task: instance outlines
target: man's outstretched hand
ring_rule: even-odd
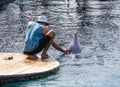
[[[67,49],[65,50],[64,51],[65,54],[70,54],[71,52],[71,50],[69,49]]]

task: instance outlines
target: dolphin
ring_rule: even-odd
[[[73,53],[73,57],[77,57],[78,54],[80,54],[82,50],[81,51],[80,42],[79,44],[77,33],[75,33],[73,38],[71,42],[70,41],[69,49],[71,53],[72,55]]]
[[[82,50],[81,51],[80,42],[79,44],[77,33],[75,33],[74,36],[71,41],[68,47],[68,48],[70,51],[70,55],[72,58],[73,60],[75,58],[80,59],[81,58],[80,54]],[[66,55],[64,54],[63,54],[56,58],[58,61],[62,61],[61,58],[62,58]]]

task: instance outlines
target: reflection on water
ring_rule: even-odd
[[[120,16],[120,0],[64,0],[11,0],[11,2],[5,2],[4,6],[1,7],[6,9],[1,9],[0,12],[0,22],[0,51],[3,52],[22,52],[23,44],[24,46],[25,30],[25,25],[29,20],[33,20],[37,18],[38,15],[44,14],[48,16],[49,21],[50,21],[54,24],[49,26],[49,27],[54,29],[55,30],[57,34],[55,39],[63,48],[68,47],[68,45],[74,33],[77,32],[82,49],[81,57],[80,59],[78,58],[72,59],[70,55],[68,55],[57,57],[62,54],[52,48],[51,48],[49,52],[54,58],[59,57],[57,58],[61,63],[61,67],[57,74],[46,78],[34,80],[35,81],[30,81],[5,85],[5,86],[2,87],[9,87],[14,85],[14,87],[24,87],[22,86],[29,87],[67,87],[65,86],[72,87],[119,87],[120,83],[120,58],[119,60],[120,52]],[[54,53],[53,55],[53,51],[55,51]]]

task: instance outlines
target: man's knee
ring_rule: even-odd
[[[55,31],[54,30],[50,30],[48,33],[48,34],[50,37],[54,37],[55,35]]]
[[[53,35],[54,37],[55,35],[55,31],[54,30],[50,30]]]

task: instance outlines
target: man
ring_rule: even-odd
[[[50,57],[47,53],[49,46],[51,45],[56,49],[59,51],[60,51],[66,54],[70,52],[69,49],[64,50],[54,41],[55,33],[53,30],[49,30],[47,26],[49,25],[48,20],[47,22],[47,17],[45,16],[39,16],[37,20],[37,21],[28,22],[27,26],[26,35],[24,50],[24,52],[23,53],[29,56],[27,57],[30,59],[37,59],[37,58],[36,54],[42,51],[41,58],[48,58]]]

